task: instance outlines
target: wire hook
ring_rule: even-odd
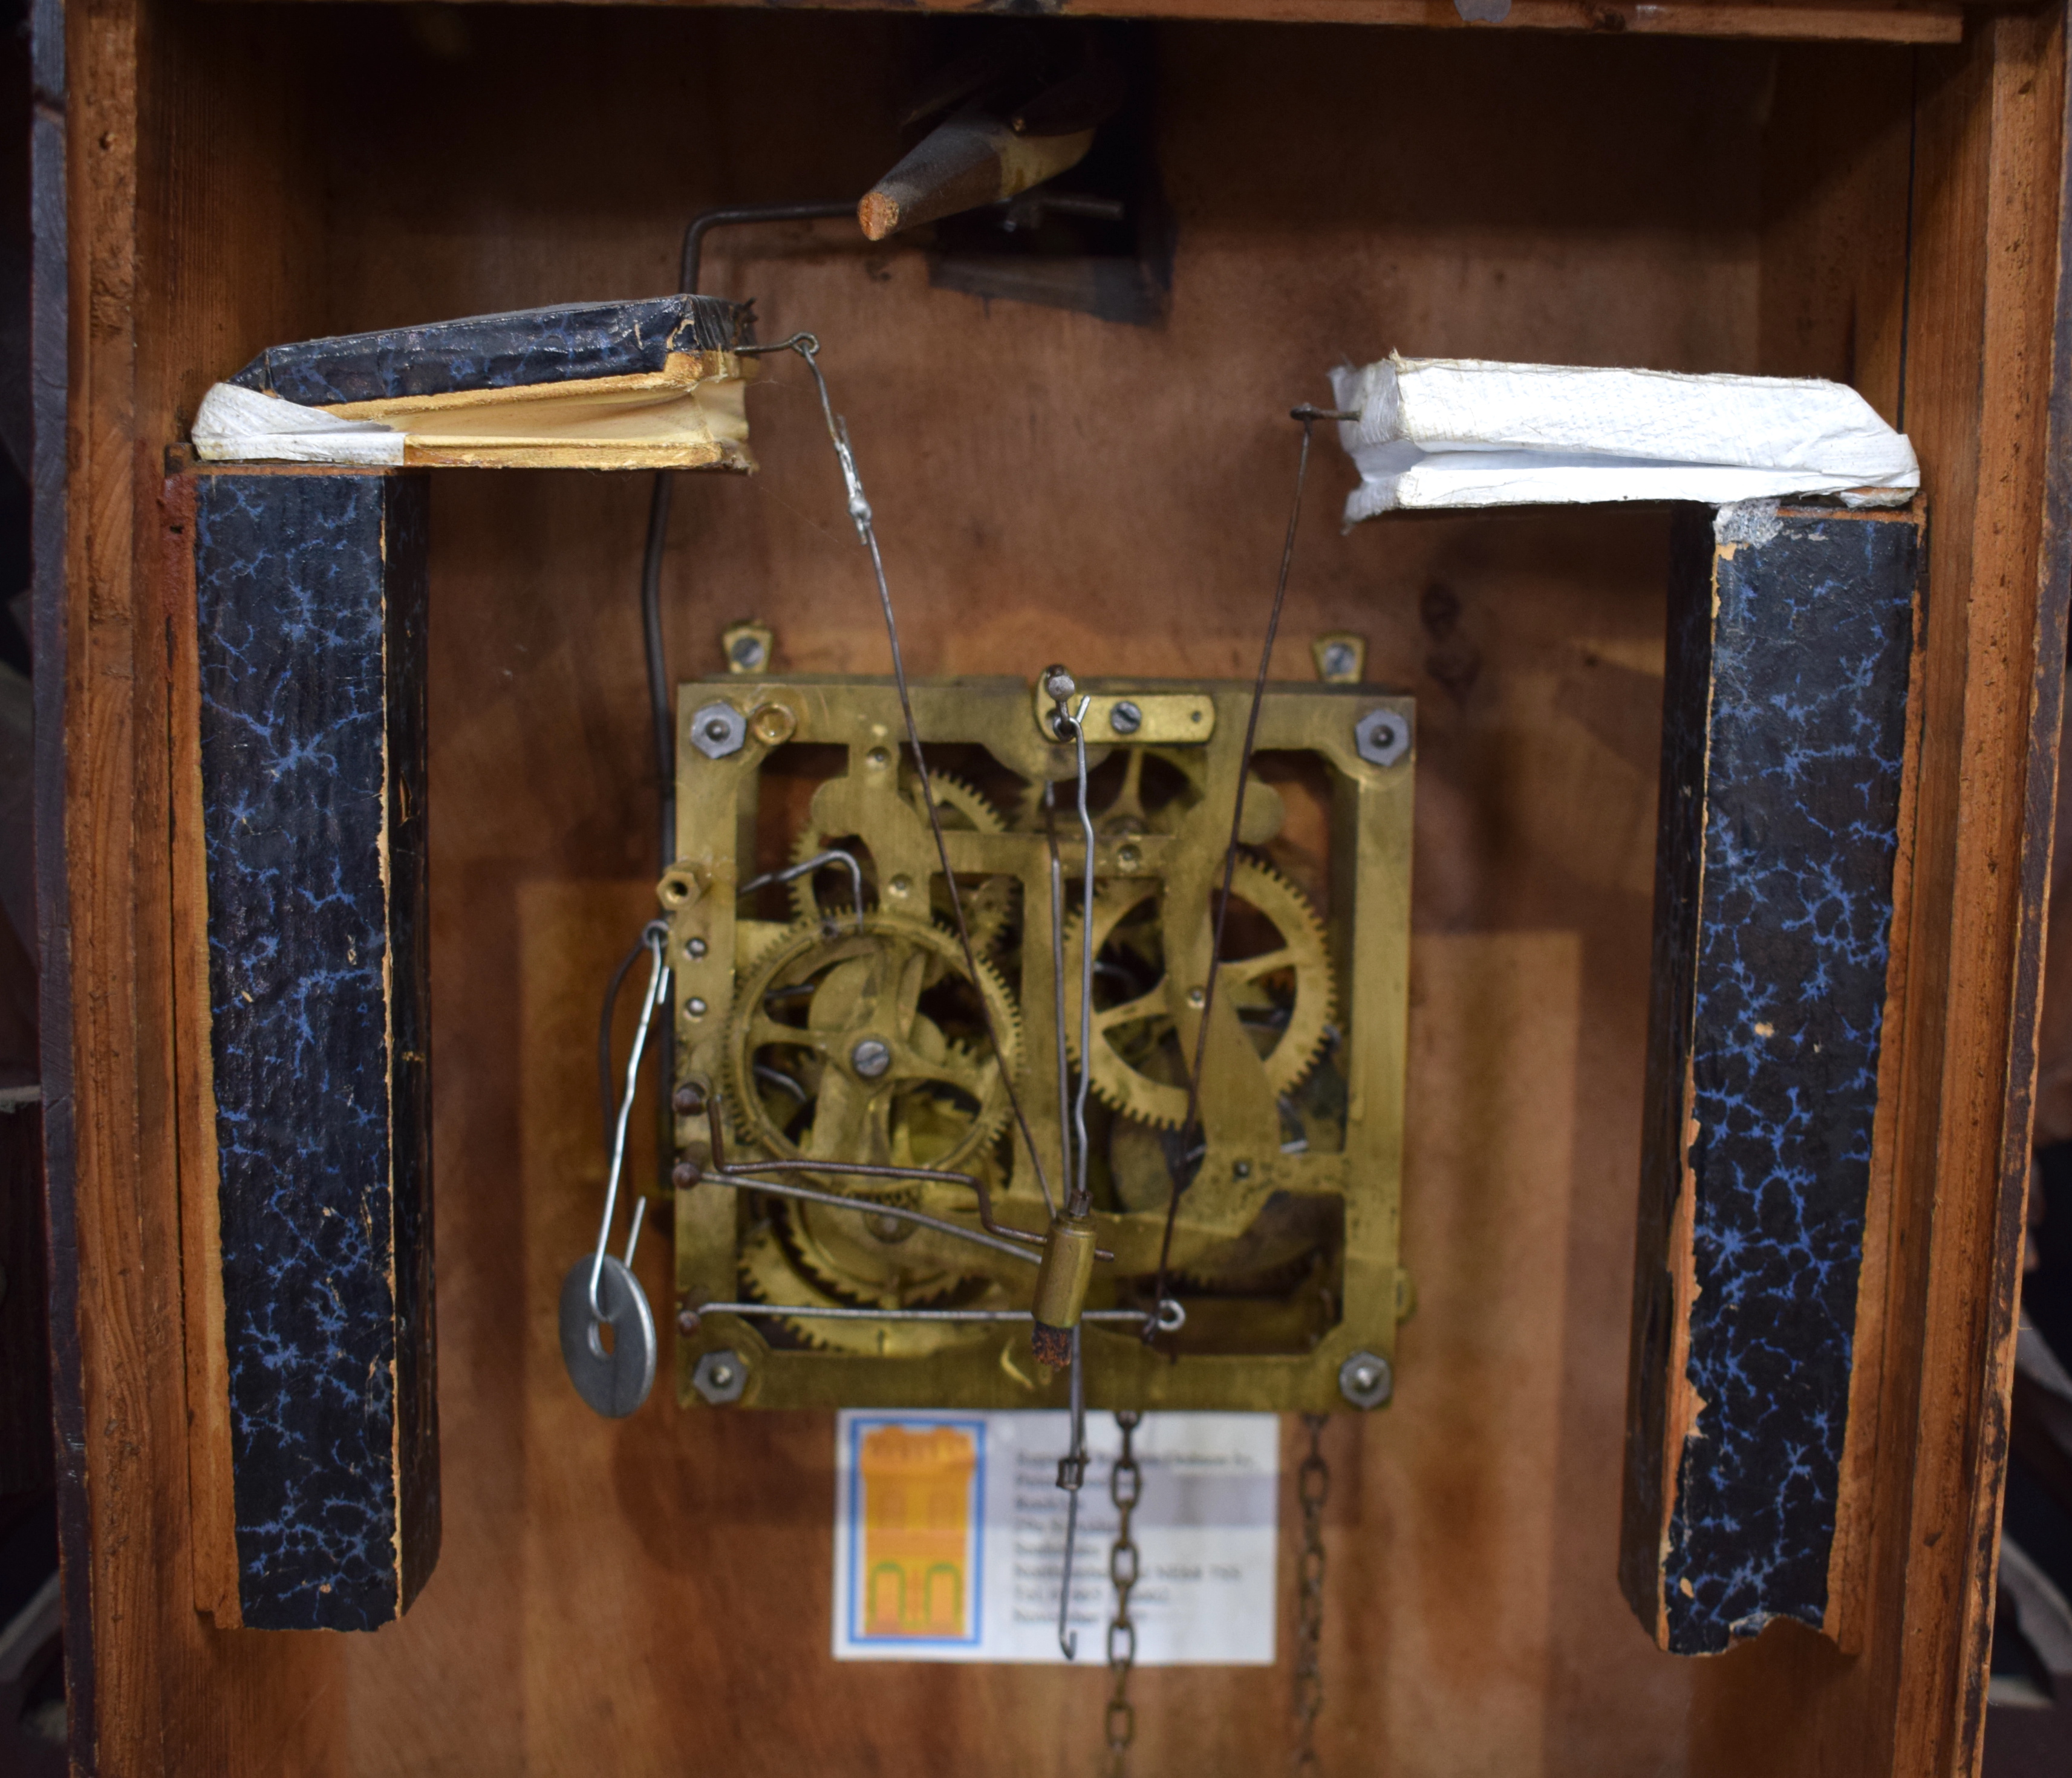
[[[623,1167],[627,1128],[637,1088],[640,1067],[654,1012],[664,997],[671,971],[665,959],[668,926],[659,918],[643,927],[642,940],[652,954],[651,975],[624,1076],[624,1088],[617,1113],[604,1208],[592,1263],[588,1289],[588,1306],[594,1321],[602,1324],[606,1318],[598,1301],[598,1291],[610,1237]],[[624,1263],[630,1269],[644,1217],[645,1196],[635,1201]]]

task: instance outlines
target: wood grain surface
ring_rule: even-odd
[[[99,1729],[92,1757],[106,1772],[1054,1772],[1092,1764],[1100,1681],[1008,1668],[837,1667],[828,1657],[829,1421],[744,1415],[714,1427],[658,1396],[607,1426],[572,1398],[547,1332],[552,1285],[594,1214],[601,1163],[590,1025],[606,965],[644,913],[652,821],[635,596],[646,479],[539,472],[446,475],[434,489],[430,725],[444,1548],[440,1569],[403,1620],[371,1636],[303,1638],[213,1630],[191,1609],[170,1076],[162,635],[146,517],[160,454],[204,389],[269,344],[327,333],[668,287],[684,221],[717,202],[840,196],[864,189],[901,146],[890,126],[912,77],[941,52],[927,19],[601,9],[179,8],[157,0],[79,0],[72,10],[75,358],[69,733],[79,1208]],[[1167,23],[1144,27],[1158,70],[1157,151],[1178,229],[1171,315],[1142,330],[931,289],[912,244],[868,247],[839,224],[714,236],[711,288],[757,299],[765,338],[811,326],[857,441],[916,673],[1090,671],[1235,676],[1248,670],[1270,587],[1293,472],[1292,404],[1341,355],[1452,355],[1856,376],[1874,401],[1922,415],[1939,512],[1969,503],[1932,585],[1967,582],[1982,550],[2012,590],[1951,599],[1944,826],[1955,852],[1957,811],[1972,811],[1966,870],[1984,873],[2026,756],[2025,706],[1989,722],[1972,675],[2007,661],[2025,684],[2035,519],[2004,491],[2025,409],[1981,444],[1978,365],[2012,365],[2041,323],[2021,303],[1989,339],[1985,288],[2030,291],[2029,261],[1984,251],[2019,232],[2055,158],[2057,44],[2025,16],[1924,65],[1913,330],[1902,375],[1893,281],[1906,234],[1911,51],[1644,39]],[[1959,1711],[1922,1682],[1923,1722],[1895,1747],[1892,1702],[1931,1671],[1949,1670],[1980,1575],[1900,1536],[1876,1552],[1877,1641],[1854,1664],[1787,1630],[1703,1666],[1650,1645],[1614,1578],[1637,1164],[1667,519],[1645,511],[1400,520],[1342,536],[1334,510],[1354,478],[1330,450],[1318,459],[1278,670],[1306,676],[1307,640],[1328,629],[1369,639],[1370,671],[1421,700],[1406,1244],[1423,1307],[1404,1332],[1398,1401],[1326,1436],[1335,1472],[1320,1730],[1333,1771],[1953,1770]],[[883,635],[808,388],[783,367],[750,395],[761,474],[684,479],[664,581],[672,665],[717,666],[720,629],[753,615],[774,625],[780,669],[883,671]],[[1897,1238],[1913,1264],[1932,1233],[1951,1307],[1934,1386],[1967,1415],[1918,1458],[1975,1517],[2004,1092],[2012,864],[1978,889],[1963,1056],[1999,1057],[1942,1161],[1972,1234],[1911,1224]],[[1252,1772],[1283,1757],[1290,1675],[1173,1670],[1141,1675],[1144,1772]],[[1910,1438],[1918,1355],[1887,1365]],[[1815,114],[1843,81],[1862,127],[1821,128]],[[1905,1523],[1910,1448],[1880,1464]]]
[[[1946,0],[1515,0],[1500,21],[1477,21],[1475,28],[1795,40],[1848,40],[1892,43],[1955,43],[1963,35],[1965,7]],[[1457,30],[1470,27],[1451,0],[1063,0],[1047,10],[1053,16],[1264,21],[1281,23]],[[975,7],[967,0],[920,0],[922,10],[956,14],[1015,12],[1007,0],[991,0]],[[843,11],[874,10],[877,0],[806,0],[808,5]],[[640,3],[676,6],[730,4],[733,0],[640,0]]]
[[[1879,1530],[1865,1587],[1866,1654],[1846,1664],[1782,1636],[1758,1645],[1743,1668],[1700,1680],[1708,1769],[1728,1772],[1778,1744],[1752,1710],[1788,1700],[1815,1731],[1789,1743],[1780,1771],[1974,1772],[1979,1756],[2024,1193],[2037,967],[2021,908],[2040,910],[2048,810],[2036,811],[2031,762],[2055,743],[2056,710],[2035,692],[2038,642],[2061,632],[2065,587],[2039,561],[2046,392],[2057,313],[2062,77],[2062,19],[2041,14],[1996,22],[1957,52],[1923,57],[1905,422],[1922,455],[1932,522],[1913,906],[1903,947],[1909,983],[1878,1456],[1870,1517]]]

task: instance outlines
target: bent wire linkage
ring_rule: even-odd
[[[994,1215],[989,1189],[981,1176],[952,1171],[806,1158],[727,1161],[719,1097],[709,1078],[694,1074],[683,1082],[699,1095],[705,1112],[712,1160],[703,1166],[687,1157],[678,1163],[678,1181],[686,1185],[704,1183],[757,1190],[908,1222],[1038,1264],[1045,1238],[999,1222]],[[761,1176],[775,1173],[791,1173],[960,1185],[972,1189],[983,1234],[945,1219],[876,1201],[785,1184]],[[1112,1262],[1116,1255],[1106,1249],[1096,1249],[1096,1259]]]
[[[602,1324],[606,1319],[598,1299],[598,1291],[610,1238],[623,1168],[627,1129],[652,1017],[664,996],[671,971],[665,958],[668,926],[659,918],[643,927],[642,942],[652,954],[651,975],[624,1075],[624,1090],[619,1105],[614,1131],[605,1202],[590,1271],[587,1302],[594,1320]],[[643,1194],[636,1196],[623,1264],[631,1268],[643,1222],[646,1199]]]

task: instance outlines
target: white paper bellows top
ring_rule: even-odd
[[[376,421],[343,419],[329,413],[224,382],[211,386],[200,404],[191,434],[197,457],[205,461],[282,461],[340,465],[391,466],[405,462],[407,434]]]
[[[1742,500],[1817,494],[1840,496],[1848,506],[1904,505],[1919,486],[1914,450],[1852,388],[1826,380],[1392,357],[1361,368],[1344,365],[1330,372],[1338,409],[1360,416],[1338,429],[1362,475],[1345,508],[1347,524],[1392,510],[1671,499],[1722,505]]]

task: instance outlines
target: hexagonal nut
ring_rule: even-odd
[[[1364,1410],[1374,1409],[1388,1400],[1392,1393],[1392,1370],[1387,1359],[1363,1349],[1349,1356],[1341,1366],[1338,1377],[1341,1394],[1350,1404]]]
[[[1376,709],[1361,717],[1355,726],[1355,738],[1359,757],[1369,763],[1384,767],[1392,766],[1404,758],[1410,747],[1411,736],[1408,718],[1392,709]]]
[[[742,1398],[747,1380],[747,1367],[738,1353],[728,1348],[707,1353],[700,1358],[693,1374],[693,1386],[708,1404],[717,1406],[730,1404]]]
[[[716,760],[730,756],[743,748],[747,737],[747,721],[736,707],[722,701],[714,701],[701,707],[690,719],[689,735],[693,745],[707,758]]]
[[[657,885],[657,900],[664,909],[672,911],[685,907],[697,900],[702,893],[702,885],[691,868],[680,865],[673,867],[661,877]]]

